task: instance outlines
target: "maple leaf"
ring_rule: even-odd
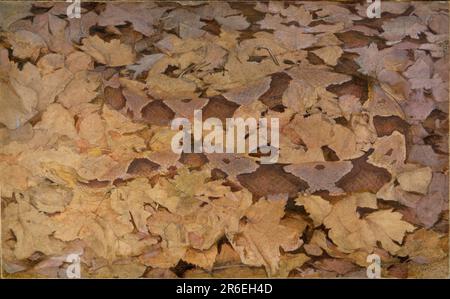
[[[371,43],[369,46],[361,48],[350,49],[346,51],[358,53],[359,57],[355,61],[361,66],[360,70],[363,74],[367,74],[375,77],[386,68],[393,71],[402,71],[408,65],[409,61],[406,51],[400,49],[390,48],[384,49],[380,51],[375,43]]]
[[[293,79],[288,88],[283,95],[283,104],[288,107],[289,107],[298,112],[303,113],[314,105],[318,99],[323,97],[328,98],[334,96],[325,89],[332,84],[340,84],[351,79],[346,75],[332,72],[328,69],[307,64],[293,68],[285,72]]]
[[[411,89],[416,89],[420,91],[427,90],[431,90],[435,99],[438,101],[444,96],[448,94],[448,88],[443,81],[438,73],[434,71],[434,67],[432,59],[428,56],[418,58],[416,62],[405,71],[404,74],[409,80],[411,84]]]
[[[245,224],[240,225],[239,231],[227,236],[233,247],[239,254],[243,263],[253,266],[264,266],[269,275],[275,275],[279,269],[280,255],[280,247],[285,251],[292,251],[296,249],[300,246],[299,232],[293,229],[284,226],[279,223],[284,214],[285,200],[271,201],[261,199],[249,208],[245,215],[247,220]]]
[[[269,2],[267,5],[262,3],[258,3],[255,7],[256,10],[269,13],[271,14],[266,14],[266,18],[272,16],[272,14],[278,14],[286,18],[284,22],[288,23],[292,21],[296,21],[300,26],[306,26],[312,22],[313,18],[311,14],[306,10],[304,6],[299,7],[294,5],[290,5],[285,8],[281,5],[275,2]],[[273,29],[275,28],[270,28]]]
[[[183,8],[179,8],[171,11],[163,21],[164,25],[164,29],[169,30],[176,30],[181,38],[187,38],[191,37],[193,38],[197,38],[205,34],[205,30],[199,29],[206,24],[200,20],[202,18],[198,15],[190,11]]]
[[[197,252],[198,256],[202,254],[198,250],[209,250],[214,243],[222,237],[227,232],[233,233],[237,231],[239,226],[239,220],[243,217],[246,210],[251,204],[251,194],[247,191],[241,191],[234,194],[219,182],[209,182],[203,192],[199,192],[198,197],[205,204],[193,211],[188,215],[184,214],[180,215],[169,213],[165,211],[158,211],[151,216],[148,220],[148,226],[150,231],[161,236],[162,242],[159,247],[143,255],[141,258],[144,263],[154,266],[161,267],[170,267],[177,264],[182,257],[195,259],[196,262],[208,268],[212,265],[210,260],[206,265],[204,261],[198,261],[198,257],[192,256]],[[213,200],[209,199],[210,195],[214,196],[219,198]],[[221,192],[215,192],[218,188]],[[197,250],[192,251],[192,248]]]
[[[356,142],[356,137],[353,131],[352,131],[347,128],[337,124],[334,124],[318,113],[305,118],[297,114],[288,126],[292,128],[294,135],[302,140],[309,150],[318,149],[328,145],[337,155],[341,159],[348,159],[355,158],[362,155],[359,146]]]
[[[111,204],[113,204],[115,209],[123,213],[123,208],[117,203],[113,203],[110,198],[106,198],[101,194],[97,194],[93,192],[75,189],[73,198],[65,213],[60,214],[53,217],[51,222],[54,229],[54,234],[55,238],[65,241],[80,239],[84,241],[88,247],[92,249],[97,255],[112,261],[122,256],[138,255],[147,247],[156,243],[155,239],[150,237],[144,238],[137,238],[131,234],[133,230],[133,225],[129,217],[122,217],[113,210]]]
[[[403,165],[405,161],[406,157],[405,137],[397,131],[394,131],[391,135],[382,137],[377,139],[373,146],[374,152],[369,156],[368,162],[376,166],[383,167],[387,169],[391,172],[395,172],[397,168]]]
[[[67,85],[63,91],[59,94],[58,98],[58,102],[62,103],[66,108],[70,108],[83,103],[87,103],[93,100],[98,94],[97,89],[100,84],[100,76],[96,73],[84,71],[80,71],[75,73],[73,78]]]
[[[135,59],[135,55],[130,47],[126,44],[122,44],[119,40],[115,39],[111,40],[110,42],[106,42],[97,36],[90,36],[82,40],[83,45],[79,48],[91,56],[100,63],[110,66],[120,66],[124,65],[133,64]]]
[[[258,23],[261,27],[261,29],[271,29],[275,30],[285,28],[285,25],[281,23],[286,22],[286,19],[283,17],[277,14],[275,15],[270,14],[266,14],[263,20],[259,21],[258,22]]]
[[[166,10],[166,8],[159,7],[154,3],[128,4],[130,3],[107,3],[106,8],[99,16],[98,23],[101,26],[106,26],[110,25],[114,26],[125,25],[127,21],[132,23],[135,30],[147,36],[151,36],[155,31],[153,26],[160,18]]]
[[[111,206],[113,210],[120,214],[124,221],[124,222],[129,221],[133,223],[140,232],[145,233],[147,232],[147,218],[152,214],[145,209],[145,204],[149,204],[153,202],[151,198],[150,186],[148,183],[147,179],[139,178],[132,181],[126,186],[119,187],[111,192]]]
[[[165,207],[171,212],[183,215],[191,213],[199,207],[202,202],[195,197],[196,193],[203,189],[206,180],[209,176],[208,172],[206,171],[191,172],[185,168],[179,170],[179,174],[172,180],[168,179],[162,179],[152,188],[151,199]]]
[[[72,77],[72,73],[65,68],[58,69],[48,74],[41,75],[38,68],[30,63],[26,63],[20,71],[16,63],[10,63],[9,77],[7,82],[0,82],[2,86],[0,96],[0,103],[5,107],[0,114],[0,121],[9,127],[14,129],[19,127],[40,111],[44,110],[48,104],[52,103],[57,95],[63,90]]]
[[[330,229],[329,236],[342,252],[353,252],[359,249],[365,250],[370,253],[379,241],[382,247],[394,255],[401,247],[394,242],[401,243],[406,232],[411,232],[415,230],[414,226],[402,220],[402,214],[389,210],[382,210],[376,211],[360,219],[357,211],[357,207],[377,208],[375,195],[366,193],[365,194],[353,195],[342,200],[335,204],[329,214],[325,217],[324,222],[325,226]]]
[[[302,6],[298,7],[293,5],[290,5],[285,9],[280,10],[280,14],[286,17],[286,18],[288,22],[292,21],[296,21],[297,22],[302,26],[306,26],[310,24],[313,20],[313,18],[311,14]]]
[[[409,36],[418,40],[419,36],[417,36],[428,28],[424,25],[423,25],[421,21],[418,17],[414,16],[401,16],[388,21],[383,23],[382,27],[384,31],[382,36],[389,40],[394,42],[399,41],[404,37]]]
[[[306,210],[310,215],[314,222],[314,225],[317,226],[321,225],[323,223],[323,219],[330,213],[332,209],[332,205],[328,202],[319,196],[312,195],[308,196],[302,195],[296,198],[296,205],[304,206]]]
[[[355,20],[360,20],[362,18],[352,13],[348,8],[333,4],[329,3],[325,3],[324,5],[319,5],[314,2],[307,2],[304,6],[307,11],[314,11],[316,15],[326,22],[334,23],[343,22],[347,24]]]
[[[304,33],[304,29],[294,26],[287,26],[278,29],[274,32],[274,36],[285,45],[288,49],[295,50],[299,50],[311,47],[317,40],[315,36],[311,34]]]
[[[74,45],[66,38],[66,31],[68,23],[64,20],[53,14],[49,11],[49,12],[43,14],[35,15],[32,26],[30,26],[29,30],[37,34],[44,39],[48,48],[52,51],[58,53],[63,53],[68,54],[74,51],[75,49]]]
[[[218,90],[237,88],[265,77],[270,74],[278,71],[286,67],[275,64],[272,60],[265,60],[259,63],[249,62],[245,60],[244,61],[240,60],[238,56],[230,55],[224,67],[226,71],[225,73],[214,73],[204,77],[204,81],[209,84],[211,84],[211,87]]]
[[[8,41],[11,43],[14,49],[13,54],[15,56],[22,59],[30,58],[34,61],[37,59],[41,51],[46,51],[46,44],[44,40],[38,35],[32,32],[24,30],[20,30],[13,33],[7,34]]]
[[[17,203],[12,203],[8,205],[5,211],[6,218],[5,219],[5,223],[6,227],[12,230],[17,241],[14,250],[15,256],[19,259],[24,259],[30,257],[34,252],[39,251],[45,254],[50,255],[57,253],[62,249],[62,244],[50,237],[50,236],[55,230],[54,226],[51,225],[51,221],[44,213],[40,212],[30,204],[27,198],[20,197],[20,194]]]

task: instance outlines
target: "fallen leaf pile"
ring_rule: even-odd
[[[367,255],[374,254],[381,256],[381,277],[448,277],[448,58],[448,2],[382,2],[382,18],[369,18],[366,14],[367,4],[332,2],[243,2],[191,1],[118,3],[82,2],[81,19],[66,17],[67,2],[0,2],[0,162],[2,274],[8,277],[66,277],[68,255],[79,254],[83,277],[366,277]],[[194,110],[202,110],[204,118],[278,118],[280,123],[279,160],[274,164],[261,164],[262,153],[173,153],[170,141],[177,132],[171,129],[171,121],[179,116],[193,120]]]

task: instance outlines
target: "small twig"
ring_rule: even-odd
[[[196,64],[193,63],[191,64],[182,71],[178,76],[178,78],[182,77],[183,76],[188,72],[192,70],[193,70],[196,65]]]
[[[258,50],[265,49],[269,54],[275,64],[278,66],[280,65],[277,59],[270,49],[266,47],[263,47],[259,46],[255,48]]]
[[[203,62],[203,63],[198,64],[192,63],[194,64],[191,64],[181,72],[178,76],[178,78],[182,77],[183,76],[189,72],[191,71],[195,71],[202,67],[209,65],[210,63]]]
[[[205,67],[211,64],[212,63],[206,62],[202,63],[201,63],[197,65],[194,69],[196,71],[201,69],[199,68]]]

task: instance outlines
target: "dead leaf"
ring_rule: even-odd
[[[83,45],[79,48],[94,58],[98,62],[112,67],[133,64],[135,59],[135,55],[132,50],[128,45],[122,44],[119,40],[115,39],[111,40],[110,42],[106,42],[97,36],[91,36],[82,40]]]
[[[240,227],[239,231],[234,234],[229,234],[228,237],[233,247],[240,255],[243,263],[253,266],[264,266],[269,275],[275,275],[279,269],[280,254],[279,247],[286,251],[292,251],[298,248],[300,244],[299,233],[292,229],[280,225],[279,222],[284,213],[285,200],[272,201],[260,200],[249,209],[246,214],[247,222]]]
[[[375,196],[372,194],[364,194],[351,196],[335,204],[329,215],[323,220],[326,227],[330,228],[329,236],[341,251],[349,253],[359,249],[363,249],[370,253],[376,246],[377,242],[380,242],[382,247],[394,254],[400,249],[400,246],[393,242],[401,243],[406,232],[410,232],[414,231],[415,227],[401,219],[402,215],[391,210],[382,210],[374,212],[361,219],[358,216],[357,207],[368,207],[373,209],[377,208]]]

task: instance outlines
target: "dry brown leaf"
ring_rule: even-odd
[[[160,8],[154,3],[143,3],[139,4],[123,3],[108,3],[105,10],[100,14],[98,22],[99,26],[106,26],[110,25],[114,26],[125,25],[127,21],[132,23],[135,30],[147,36],[151,36],[156,30],[152,27],[162,15],[166,9]]]
[[[217,255],[217,246],[215,245],[210,248],[210,249],[202,251],[200,250],[192,249],[188,249],[185,254],[183,258],[186,262],[196,265],[206,270],[210,271],[213,267],[213,265]]]
[[[445,237],[442,235],[431,230],[420,229],[406,237],[405,244],[398,253],[399,256],[407,256],[413,261],[417,263],[424,263],[426,264],[438,261],[445,257],[446,255],[445,251],[448,244],[445,244]]]
[[[251,83],[239,88],[233,89],[222,95],[228,100],[234,102],[241,105],[246,105],[256,100],[268,90],[270,86],[271,78],[268,77]]]
[[[179,170],[178,175],[173,180],[161,179],[151,190],[151,199],[165,207],[171,212],[182,215],[189,214],[198,209],[202,202],[194,196],[203,190],[205,186],[205,180],[209,177],[209,173],[206,171],[190,171],[184,168]]]
[[[431,168],[427,167],[418,168],[407,170],[398,174],[397,179],[399,183],[401,188],[406,191],[413,192],[421,193],[422,194],[426,194],[428,190],[428,187],[431,181],[432,176],[432,172]]]
[[[38,35],[32,32],[24,30],[20,30],[13,33],[7,34],[8,41],[11,43],[13,50],[13,55],[18,58],[23,59],[30,58],[33,62],[37,59],[40,54],[41,50],[44,51],[46,50],[46,44],[44,40]]]
[[[401,243],[406,232],[412,232],[416,227],[402,220],[402,214],[389,210],[380,210],[372,213],[361,219],[358,216],[357,207],[365,207],[377,209],[376,200],[374,194],[364,193],[366,194],[354,195],[344,199],[335,204],[331,212],[324,220],[325,227],[330,228],[329,236],[342,252],[346,252],[350,253],[356,250],[364,250],[370,253],[377,246],[377,242],[380,242],[382,247],[394,255],[401,247],[394,242]]]
[[[264,266],[269,275],[275,275],[279,269],[280,255],[280,247],[287,251],[292,251],[298,248],[300,244],[299,233],[293,229],[290,229],[279,224],[280,219],[283,217],[284,213],[285,200],[270,201],[266,200],[260,200],[250,208],[246,213],[247,223],[243,224],[238,231],[233,234],[228,234],[228,237],[234,249],[240,254],[242,262],[248,265],[255,266]]]
[[[328,47],[320,48],[320,49],[312,51],[315,54],[321,58],[325,63],[329,65],[334,66],[337,64],[338,60],[343,53],[343,51],[341,47],[335,46],[330,46]]]
[[[315,226],[318,226],[322,224],[325,217],[330,213],[332,209],[332,205],[330,203],[319,196],[313,195],[301,195],[295,199],[296,205],[304,206],[306,210],[309,214],[313,221]]]
[[[112,67],[133,64],[135,59],[135,55],[132,50],[130,46],[121,43],[120,40],[114,39],[109,42],[106,42],[97,36],[91,36],[82,40],[83,45],[79,48],[94,58],[98,62]]]
[[[62,244],[56,240],[53,239],[49,236],[55,231],[55,227],[51,225],[51,221],[44,213],[40,212],[30,204],[28,199],[18,195],[17,203],[13,203],[7,206],[6,211],[7,218],[5,220],[6,227],[12,230],[17,240],[14,251],[15,256],[19,259],[24,259],[30,257],[34,252],[39,251],[45,254],[50,255],[57,253],[62,249]]]
[[[304,29],[292,25],[290,26],[285,26],[280,28],[274,32],[274,36],[290,50],[299,50],[311,47],[317,40],[317,39],[314,35],[305,33]]]
[[[352,131],[345,127],[334,123],[321,115],[317,113],[305,118],[297,114],[290,124],[296,135],[302,140],[309,150],[319,149],[326,145],[333,150],[339,158],[343,160],[356,158],[362,155],[362,153],[359,148],[361,146],[356,143],[356,136]]]
[[[397,169],[402,166],[405,162],[406,156],[406,152],[405,137],[397,131],[394,131],[391,135],[382,137],[377,139],[373,146],[374,151],[369,157],[368,162],[376,166],[385,168],[392,173],[396,173]]]
[[[285,106],[289,107],[298,112],[303,113],[314,105],[318,99],[323,97],[328,98],[334,96],[325,89],[332,84],[340,84],[350,80],[349,76],[332,72],[328,70],[329,69],[306,64],[293,68],[286,72],[289,76],[293,78],[288,88],[283,95],[283,102]]]
[[[401,16],[391,20],[387,21],[383,23],[382,27],[384,31],[382,36],[390,41],[395,42],[400,41],[403,37],[409,36],[412,38],[417,39],[419,38],[419,34],[428,29],[426,26],[422,24],[421,20],[416,16]]]

